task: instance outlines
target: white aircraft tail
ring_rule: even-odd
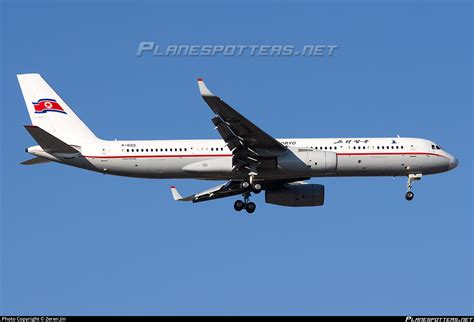
[[[85,125],[73,111],[39,74],[21,74],[17,76],[32,124],[40,128],[69,145],[75,145],[80,146],[87,142],[98,140],[91,130]]]

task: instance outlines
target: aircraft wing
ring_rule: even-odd
[[[258,166],[263,164],[266,160],[271,159],[287,151],[286,147],[247,119],[217,96],[211,93],[202,79],[198,79],[198,84],[202,97],[216,115],[211,120],[233,154],[233,163],[234,169],[240,170],[243,168],[250,170]]]
[[[171,190],[174,200],[179,201],[189,201],[196,202],[205,201],[237,195],[242,193],[242,190],[240,186],[240,181],[232,181],[232,180],[217,186],[195,194],[186,197],[182,197],[178,191],[175,186],[171,186]]]
[[[241,187],[241,181],[229,180],[227,182],[206,190],[186,197],[182,197],[178,191],[175,186],[171,186],[171,190],[173,197],[175,201],[187,201],[198,202],[211,200],[228,197],[244,193],[244,191]],[[280,187],[285,184],[301,184],[302,181],[309,179],[310,178],[293,178],[289,179],[269,180],[264,181],[260,181],[264,189],[271,189]]]

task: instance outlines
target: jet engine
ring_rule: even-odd
[[[322,206],[324,203],[324,186],[317,184],[287,184],[278,188],[270,189],[266,189],[265,200],[266,203],[274,204],[284,206],[294,207],[315,206]]]

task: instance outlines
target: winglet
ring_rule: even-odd
[[[215,95],[211,92],[210,91],[205,84],[202,78],[199,78],[197,79],[200,92],[202,96],[213,96]]]
[[[194,195],[186,197],[183,198],[176,188],[175,186],[171,186],[171,190],[173,197],[175,201],[189,201],[193,200],[194,196]]]

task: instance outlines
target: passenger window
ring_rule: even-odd
[[[184,151],[187,151],[187,148],[184,148]]]
[[[384,149],[384,146],[382,146],[381,149]]]
[[[129,152],[129,149],[127,149],[127,152]]]

